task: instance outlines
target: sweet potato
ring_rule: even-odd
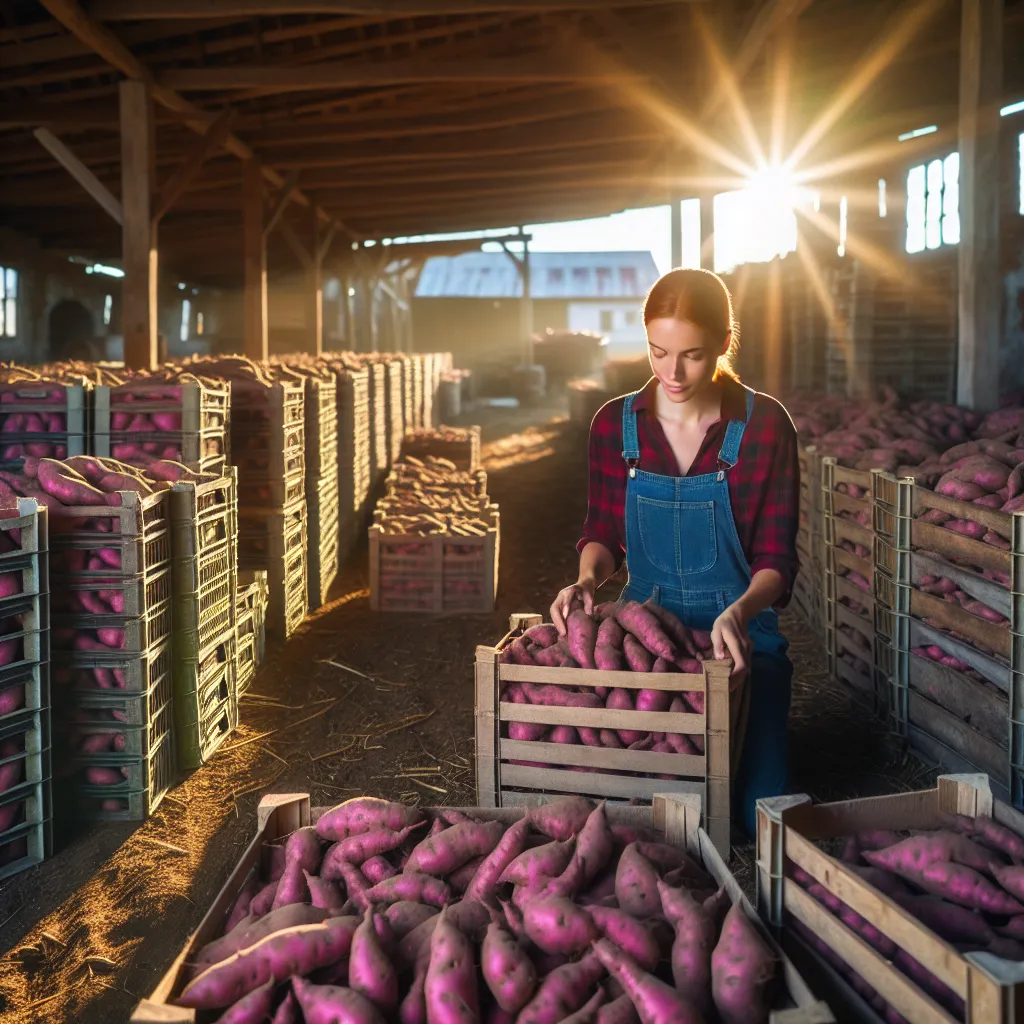
[[[637,638],[646,650],[656,657],[662,657],[669,661],[675,661],[679,654],[679,650],[669,637],[658,619],[649,609],[634,601],[628,601],[619,606],[615,614],[618,621],[623,628]]]
[[[556,840],[567,840],[580,833],[595,805],[589,800],[579,796],[569,796],[529,809],[527,816],[533,828]]]
[[[362,921],[353,936],[349,956],[349,987],[364,997],[386,1016],[394,1012],[399,1004],[398,977],[391,961],[382,948],[375,929],[377,911],[372,908],[365,913]]]
[[[606,997],[603,988],[599,986],[584,1006],[563,1020],[562,1024],[593,1024],[597,1019],[598,1010],[604,1002]]]
[[[404,873],[419,872],[437,877],[445,876],[476,857],[485,856],[493,850],[503,835],[504,827],[501,822],[495,821],[484,823],[470,821],[453,825],[436,836],[426,838],[413,849],[404,867]]]
[[[372,885],[396,875],[398,871],[385,857],[378,855],[368,859],[359,866],[360,871],[368,882]]]
[[[336,843],[329,848],[324,858],[325,870],[329,861],[332,866],[337,859],[346,860],[356,864],[361,864],[371,857],[383,854],[395,849],[403,844],[415,830],[424,827],[426,822],[422,821],[397,831],[385,827],[372,829],[366,832],[349,837]]]
[[[583,952],[597,936],[597,930],[593,921],[588,913],[563,896],[542,896],[530,900],[523,909],[524,932],[537,947],[547,953],[571,955]]]
[[[271,910],[276,892],[278,882],[276,880],[269,883],[254,896],[248,911],[250,916],[259,917],[266,915]]]
[[[610,861],[614,852],[614,838],[608,825],[604,800],[590,814],[576,841],[575,857],[580,861],[583,886],[594,880]]]
[[[660,949],[650,929],[642,922],[623,911],[613,908],[596,905],[588,908],[587,912],[600,934],[632,957],[644,970],[655,971],[660,959]]]
[[[558,642],[559,638],[557,627],[549,623],[544,623],[527,629],[523,635],[525,639],[530,641],[543,648],[549,648]]]
[[[599,624],[597,635],[596,644],[608,646],[621,652],[625,635],[625,631],[614,616],[610,616]]]
[[[292,977],[292,987],[302,1011],[304,1024],[384,1024],[384,1019],[373,1004],[350,988],[314,984],[301,977]]]
[[[993,930],[979,913],[933,896],[901,895],[893,897],[897,903],[942,938],[950,942],[970,942],[985,945],[995,937]]]
[[[639,1020],[631,999],[628,995],[624,994],[609,1002],[606,1003],[599,1008],[595,1019],[597,1024],[638,1024]]]
[[[516,938],[495,919],[490,924],[484,939],[481,955],[481,963],[483,978],[499,1007],[507,1013],[517,1014],[533,996],[537,986],[537,971],[532,961]]]
[[[652,864],[638,851],[637,844],[633,843],[627,846],[620,857],[616,870],[615,894],[621,909],[637,918],[645,919],[661,912],[661,905],[658,890],[658,875]]]
[[[424,904],[407,901],[399,901],[388,906],[385,912],[385,916],[396,939],[402,939],[425,921],[438,915],[437,909]]]
[[[986,871],[992,858],[990,853],[967,837],[953,832],[940,831],[913,836],[885,849],[862,852],[863,859],[872,865],[900,875],[913,881],[916,874],[929,864],[946,861],[964,864],[978,871]]]
[[[573,837],[564,841],[555,841],[527,850],[515,858],[504,870],[498,880],[503,883],[510,882],[518,886],[538,888],[548,880],[561,874],[568,865],[575,849],[576,841]]]
[[[582,668],[593,669],[597,668],[594,656],[594,652],[597,641],[598,627],[597,623],[581,609],[577,609],[568,615],[567,624],[567,640],[569,652]]]
[[[627,632],[623,644],[623,650],[629,670],[635,672],[649,673],[653,670],[654,656],[633,634]]]
[[[270,979],[301,975],[336,962],[348,955],[355,929],[350,918],[335,918],[320,924],[303,925],[276,932],[207,969],[190,983],[178,998],[177,1005],[198,1009],[214,1009],[231,1005]]]
[[[425,980],[425,994],[428,1024],[466,1024],[479,1019],[479,1005],[476,970],[473,947],[465,935],[447,919],[447,911],[442,911],[431,938],[430,957]]]
[[[1013,916],[1024,912],[1024,907],[1004,891],[996,888],[977,872],[965,865],[949,862],[930,863],[911,877],[912,881],[926,891],[960,905],[1002,916]]]
[[[422,818],[422,812],[418,809],[371,797],[359,797],[345,802],[325,812],[315,824],[316,833],[321,839],[337,841],[381,827],[398,831],[408,826],[417,824]]]
[[[693,1002],[705,1015],[711,1008],[711,957],[717,934],[716,920],[684,889],[676,889],[659,880],[657,886],[665,917],[672,926],[675,933],[671,951],[672,976],[677,990]]]
[[[407,870],[401,874],[385,880],[367,890],[365,894],[367,900],[372,903],[390,903],[402,900],[424,903],[441,908],[450,901],[450,889],[444,882],[437,878],[421,872]]]
[[[586,954],[578,961],[555,968],[541,981],[536,993],[517,1018],[517,1024],[557,1024],[582,1007],[587,1001],[592,988],[605,972],[601,962],[592,952]]]
[[[475,874],[465,893],[466,898],[487,903],[492,900],[500,878],[509,866],[524,852],[529,834],[530,826],[529,819],[525,816],[507,828],[492,852],[487,855]]]
[[[306,883],[304,870],[298,860],[287,862],[284,871],[277,885],[271,910],[275,910],[287,905],[306,902],[309,897],[309,891]]]
[[[245,917],[223,936],[209,943],[196,953],[194,964],[204,970],[206,965],[221,962],[241,950],[276,932],[301,925],[322,923],[328,916],[327,911],[304,904],[292,904],[268,913],[261,917]],[[352,932],[358,924],[358,917],[349,919]]]
[[[594,944],[594,953],[612,976],[622,987],[629,996],[643,1024],[703,1024],[703,1017],[698,1008],[682,994],[639,967],[636,962],[606,939],[602,939]]]
[[[635,710],[634,698],[629,691],[621,688],[611,690],[606,700],[606,707],[610,710],[620,710],[631,711]],[[644,733],[634,730],[618,730],[618,738],[625,747],[643,738]]]
[[[775,958],[745,915],[740,904],[734,904],[726,916],[718,942],[712,954],[712,996],[722,1024],[747,1024],[768,1020],[767,989],[775,973]]]
[[[275,982],[271,979],[239,1000],[219,1018],[217,1024],[263,1024],[270,1012],[273,1005]]]

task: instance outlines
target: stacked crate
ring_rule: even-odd
[[[398,358],[390,358],[386,364],[385,405],[385,418],[387,467],[389,471],[399,459],[405,428],[403,393],[404,362]]]
[[[412,413],[411,420],[407,421],[407,428],[424,428],[424,389],[425,385],[424,376],[424,357],[420,354],[414,354],[410,356],[412,368]]]
[[[182,463],[197,472],[222,474],[230,460],[229,428],[231,397],[231,383],[198,378],[184,373],[180,380],[159,382],[147,378],[117,386],[99,386],[94,389],[92,453],[144,468],[152,459],[166,459]]]
[[[800,561],[800,571],[793,587],[793,605],[814,630],[820,629],[824,621],[823,592],[823,563],[821,497],[821,460],[814,447],[801,447],[799,451],[800,481],[799,524],[797,536],[797,550]]]
[[[423,368],[422,413],[422,427],[431,428],[434,424],[434,410],[436,403],[436,396],[438,379],[437,372],[440,362],[432,353],[425,353],[421,357]]]
[[[339,519],[340,558],[344,562],[349,558],[361,539],[365,526],[371,479],[370,455],[369,372],[366,367],[354,367],[348,364],[332,364],[338,383],[337,405],[338,409]]]
[[[467,427],[444,427],[407,430],[404,437],[401,452],[402,460],[412,458],[423,461],[433,458],[448,459],[458,470],[473,471],[479,467],[481,455],[481,431],[479,426]]]
[[[262,569],[268,572],[270,594],[267,629],[286,639],[304,620],[308,611],[306,478],[305,465],[305,381],[286,380],[267,385],[255,381],[234,383],[234,406],[231,424],[231,451],[239,475],[239,568]]]
[[[245,693],[264,658],[265,646],[265,624],[269,591],[267,574],[264,570],[239,572],[236,601],[236,630],[237,688],[239,696]]]
[[[370,494],[376,498],[389,468],[388,433],[388,366],[382,359],[367,360],[370,433]]]
[[[327,602],[327,594],[339,570],[339,487],[337,379],[332,375],[326,378],[308,377],[306,381],[306,496],[308,519],[309,557],[308,580],[310,609],[319,608]]]
[[[173,613],[169,495],[166,491],[144,496],[128,490],[119,493],[121,506],[64,506],[49,511],[55,733],[68,754],[60,796],[70,815],[92,820],[143,820],[153,812],[174,781],[172,625]]]
[[[237,508],[236,471],[232,466],[228,475],[206,483],[177,483],[170,494],[174,599],[174,713],[178,766],[187,772],[203,765],[238,724],[235,588],[237,575],[236,535],[237,531]]]
[[[824,626],[826,654],[832,676],[846,682],[876,713],[882,713],[886,694],[884,684],[877,678],[873,586],[872,482],[870,473],[852,470],[839,466],[834,458],[824,458],[821,463],[822,536],[824,559]]]
[[[85,386],[51,381],[20,381],[0,383],[0,461],[8,461],[26,456],[46,457],[60,459],[86,453],[88,440],[86,410],[88,390]]]
[[[986,771],[1002,794],[1009,794],[1018,807],[1024,800],[1024,727],[1022,673],[1024,669],[1024,613],[1017,590],[1024,579],[1024,515],[1006,513],[939,495],[908,480],[878,472],[874,473],[875,583],[878,634],[883,644],[886,677],[890,687],[891,727],[927,756],[954,772]],[[964,606],[971,601],[980,602],[1002,621],[990,621]],[[974,539],[988,532],[1000,537],[1005,548]],[[974,533],[974,537],[945,528],[945,521]]]
[[[0,601],[0,649],[4,654],[0,677],[0,772],[6,781],[0,796],[0,881],[44,860],[52,853],[51,746],[49,651],[49,582],[46,510],[30,499],[19,499],[16,508],[0,509],[0,578],[8,584]]]

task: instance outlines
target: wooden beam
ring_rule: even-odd
[[[150,206],[154,180],[153,170],[154,140],[151,98],[147,86],[139,81],[122,81],[119,86],[121,111],[123,232],[122,264],[125,275],[122,284],[122,311],[125,365],[130,368],[148,370],[156,367],[158,356],[157,333],[157,285],[158,263],[156,229],[152,219]]]
[[[1003,66],[1003,0],[962,0],[960,79],[960,145],[959,203],[961,232],[959,248],[959,308],[958,403],[973,409],[998,409],[1000,393],[1000,361],[1003,284],[1000,273],[999,216],[1000,198],[999,111]]]
[[[151,85],[151,94],[154,101],[182,116],[185,124],[192,131],[205,136],[211,116],[172,90],[153,83],[152,74],[111,31],[86,14],[75,0],[40,0],[43,6],[68,30],[111,65],[129,78]],[[243,161],[254,159],[254,153],[247,144],[232,133],[228,133],[224,143],[226,149]],[[263,177],[274,186],[280,187],[285,179],[273,168],[257,164]],[[304,206],[311,205],[309,198],[297,191],[294,200]],[[324,219],[328,216],[322,210],[319,215]]]
[[[37,128],[33,134],[37,140],[68,172],[97,203],[119,224],[123,224],[124,216],[121,202],[115,197],[110,192],[88,167],[84,164],[51,132],[45,128]]]
[[[264,179],[257,160],[243,161],[243,255],[244,277],[243,308],[243,336],[244,354],[260,362],[268,358],[268,303],[266,257],[266,247],[263,232],[263,205]]]
[[[231,108],[226,108],[210,125],[206,134],[198,137],[181,164],[161,188],[154,215],[154,222],[158,223],[195,179],[208,158],[223,145],[229,133],[232,116]]]
[[[214,91],[258,89],[266,93],[370,87],[406,83],[518,83],[590,81],[602,84],[635,80],[638,74],[613,67],[587,67],[576,64],[563,53],[550,52],[523,57],[476,60],[454,59],[446,61],[403,60],[330,63],[293,67],[274,65],[244,65],[225,67],[185,68],[167,70],[158,77],[163,86],[182,91]]]
[[[286,219],[280,219],[280,232],[302,266],[304,270],[309,271],[313,264],[313,258],[303,242],[299,238],[293,227]]]
[[[276,226],[291,199],[301,168],[294,168],[289,174],[285,180],[278,198],[277,203],[266,222],[263,229],[264,239],[268,237]]]
[[[323,241],[319,245],[316,258],[322,264],[326,259],[336,234],[336,227],[332,225]]]
[[[560,10],[589,9],[603,7],[636,8],[656,8],[660,0],[94,0],[89,6],[89,13],[99,20],[130,20],[182,18],[247,17],[316,14],[376,16],[385,21],[417,16],[462,15],[500,11],[512,13],[543,13]]]

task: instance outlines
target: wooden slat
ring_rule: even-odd
[[[547,768],[542,769],[511,765],[502,765],[502,788],[527,788],[546,793],[582,793],[626,800],[635,799],[651,800],[656,793],[676,791],[703,795],[705,788],[704,783],[645,779],[632,776],[615,776],[596,773],[583,773]]]
[[[910,622],[910,648],[935,644],[967,664],[1004,693],[1009,694],[1011,673],[1009,666],[1002,663],[970,646],[923,622],[912,618]]]
[[[37,140],[68,172],[82,187],[119,225],[123,224],[124,216],[122,204],[81,160],[58,138],[46,128],[38,128],[33,134]]]
[[[1009,659],[1012,641],[1009,625],[1003,626],[983,619],[970,613],[959,605],[913,588],[910,595],[910,614],[919,619],[932,619],[951,631],[958,633],[988,648],[1004,658]]]
[[[911,553],[911,564],[912,582],[917,586],[925,574],[945,577],[954,581],[963,591],[1009,619],[1012,613],[1012,602],[1009,589],[1002,585],[977,574],[967,569],[944,560],[931,557],[923,552],[917,551]]]
[[[678,692],[702,692],[707,690],[704,675],[677,672],[653,674],[618,671],[558,668],[501,664],[499,668],[499,679],[503,682],[529,682],[576,687],[593,687],[602,686],[610,688],[636,689],[655,688],[659,690]]]
[[[642,8],[654,6],[653,0],[181,0],[180,5],[173,0],[94,0],[89,9],[97,19],[108,21],[188,18],[207,19],[229,17],[238,19],[265,16],[320,14],[372,16],[382,20],[401,19],[417,16],[460,15],[495,12],[530,13],[609,7]]]
[[[916,549],[932,551],[949,558],[955,558],[964,563],[1010,575],[1011,553],[978,540],[954,533],[940,526],[914,519],[911,524],[912,545]],[[1005,534],[1010,530],[1009,522],[1000,525],[1000,532]],[[970,506],[986,512],[981,506]],[[978,518],[972,517],[971,521],[980,522]],[[915,495],[922,489],[915,487]]]
[[[944,708],[994,742],[1006,745],[1008,738],[1008,701],[1006,696],[989,685],[977,681],[967,675],[926,658],[911,656],[909,660],[909,683],[912,688]]]
[[[1008,743],[1001,744],[987,737],[948,711],[912,689],[908,696],[908,720],[910,725],[915,726],[934,738],[956,753],[977,770],[985,771],[1006,788],[1009,781],[1009,766]],[[1008,739],[1009,725],[1007,720],[1005,729]]]
[[[703,755],[694,755],[593,747],[578,744],[566,745],[548,742],[516,741],[501,738],[498,743],[498,756],[502,761],[515,760],[540,762],[646,773],[705,777],[706,759]]]
[[[649,712],[518,704],[502,702],[499,706],[499,717],[502,722],[520,722],[555,725],[565,725],[650,732],[669,732],[687,735],[705,733],[706,717],[701,715],[666,712]]]

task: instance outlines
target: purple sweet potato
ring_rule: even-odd
[[[292,977],[292,985],[306,1024],[384,1024],[384,1019],[371,1002],[350,988],[313,984],[300,977]]]
[[[993,864],[991,870],[993,875],[1000,885],[1010,894],[1018,899],[1024,899],[1024,867],[1018,866],[1004,866]]]
[[[626,993],[601,1006],[596,1015],[596,1024],[638,1024],[639,1020],[631,999]]]
[[[370,905],[368,894],[370,889],[358,866],[343,860],[336,860],[333,866],[337,871],[337,878],[331,878],[327,880],[343,880],[345,885],[347,898],[361,911],[365,911]]]
[[[399,1002],[398,977],[392,962],[381,946],[375,927],[376,910],[372,908],[367,911],[353,936],[349,956],[349,987],[371,1002],[383,1015],[388,1016],[396,1010]]]
[[[328,920],[320,924],[303,925],[276,932],[207,969],[190,983],[178,998],[177,1005],[198,1009],[213,1009],[230,1006],[272,978],[282,978],[305,974],[343,959],[348,955],[355,929],[352,918],[345,917]]]
[[[877,829],[858,833],[856,837],[858,843],[862,850],[877,851],[893,846],[901,842],[904,837],[894,831]]]
[[[337,841],[382,827],[397,831],[421,821],[423,816],[421,810],[373,797],[359,797],[345,802],[325,812],[315,824],[316,833],[321,839]]]
[[[271,909],[271,911],[290,904],[307,902],[309,898],[309,891],[305,879],[305,873],[298,859],[287,862],[284,873],[278,883]]]
[[[557,627],[549,623],[544,623],[527,629],[523,635],[525,639],[530,641],[542,648],[549,648],[558,642],[559,638]]]
[[[583,669],[593,669],[597,667],[594,656],[595,647],[597,642],[598,624],[580,608],[570,613],[567,620],[567,640],[570,653]]]
[[[614,838],[608,825],[604,801],[602,801],[589,816],[577,839],[575,855],[578,860],[582,877],[581,884],[586,885],[592,882],[611,860],[614,852]]]
[[[623,644],[623,650],[629,670],[635,672],[648,673],[652,672],[655,656],[631,633],[626,633]]]
[[[492,901],[500,878],[507,868],[524,852],[530,829],[529,819],[525,816],[508,828],[492,851],[486,857],[476,872],[465,893],[466,898],[486,902]]]
[[[606,939],[602,939],[594,944],[594,953],[611,975],[622,987],[631,999],[642,1024],[703,1024],[703,1016],[698,1008],[680,992],[645,971],[630,957]]]
[[[529,901],[523,909],[524,932],[538,948],[547,953],[571,955],[583,952],[597,937],[597,929],[590,915],[567,898],[560,896],[542,896]]]
[[[424,904],[407,901],[399,901],[388,906],[385,915],[395,937],[400,940],[425,921],[438,915],[437,909]]]
[[[672,974],[676,989],[691,1001],[706,1015],[711,1009],[711,958],[717,935],[716,921],[709,912],[684,889],[675,889],[660,880],[657,886],[665,917],[674,928],[675,936],[671,951]]]
[[[930,893],[944,898],[959,905],[1002,916],[1013,916],[1024,912],[1024,907],[1004,891],[998,889],[977,872],[965,865],[949,862],[936,862],[928,865],[921,871],[910,878],[913,882]]]
[[[302,1024],[298,1002],[293,991],[289,989],[284,999],[278,1006],[272,1019],[271,1024]]]
[[[246,880],[230,910],[224,926],[224,935],[230,933],[236,925],[248,915],[248,909],[252,899],[258,892],[256,874],[252,873]]]
[[[326,880],[303,870],[306,885],[312,906],[320,909],[338,911],[344,905],[345,901],[339,887],[335,882]]]
[[[429,1024],[468,1024],[479,1020],[479,1005],[476,969],[473,946],[465,935],[447,919],[447,911],[442,911],[431,938],[429,963],[426,974],[424,991]]]
[[[658,874],[654,867],[639,851],[635,843],[627,846],[620,857],[616,871],[615,894],[621,909],[638,918],[645,919],[661,912],[661,905],[658,890]]]
[[[532,827],[555,840],[567,840],[579,834],[595,806],[591,801],[581,796],[569,796],[530,809],[527,815]]]
[[[517,1024],[557,1024],[582,1007],[587,1001],[592,989],[604,973],[602,964],[593,953],[587,953],[579,960],[554,969],[542,979],[536,993],[517,1018]]]
[[[420,822],[415,825],[406,827],[397,831],[387,828],[376,828],[357,835],[351,836],[332,845],[328,850],[324,858],[325,863],[339,859],[346,860],[356,864],[361,864],[371,857],[381,855],[395,849],[403,844],[415,830],[424,826],[426,822]]]
[[[861,856],[870,864],[911,879],[929,864],[946,861],[963,864],[977,871],[986,871],[992,859],[991,853],[965,836],[951,832],[942,831],[912,836],[890,847],[875,851],[865,851]]]
[[[273,978],[240,999],[218,1019],[217,1024],[263,1024],[270,1012],[273,1005],[275,983]]]
[[[406,871],[374,886],[365,892],[365,898],[372,903],[391,903],[400,900],[426,903],[433,906],[442,907],[448,903],[451,895],[449,887],[438,878],[417,871]]]
[[[504,833],[504,825],[498,821],[483,823],[471,821],[453,825],[436,836],[426,838],[412,850],[404,869],[405,873],[417,872],[438,877],[447,875],[474,858],[487,855],[493,851]]]
[[[259,918],[246,918],[239,922],[232,931],[206,945],[197,952],[194,963],[201,970],[207,966],[224,960],[243,949],[278,931],[301,925],[321,923],[328,915],[327,911],[304,904],[292,904],[271,912]],[[353,932],[359,918],[352,917],[351,924]]]
[[[627,671],[627,665],[624,652],[621,647],[615,647],[609,644],[599,644],[595,648],[595,661],[597,668],[603,671]]]
[[[481,856],[475,858],[448,874],[446,880],[454,896],[462,897],[485,858]]]
[[[572,858],[576,843],[574,837],[564,841],[555,841],[526,850],[514,859],[504,870],[498,880],[503,883],[510,882],[518,886],[537,888],[563,872]]]
[[[901,895],[894,897],[895,901],[923,924],[942,938],[950,942],[987,944],[995,937],[995,933],[980,913],[934,896]]]
[[[699,652],[691,632],[674,613],[648,600],[644,602],[644,607],[650,611],[659,621],[671,640],[677,645],[683,655],[693,659],[697,658]]]
[[[627,632],[633,634],[650,653],[656,657],[662,657],[669,661],[675,661],[679,654],[679,650],[669,637],[656,616],[647,608],[634,601],[628,601],[619,606],[615,614],[617,620]]]
[[[621,652],[625,636],[625,631],[615,618],[611,615],[599,624],[596,645],[608,646]]]
[[[285,843],[285,857],[288,862],[297,861],[301,868],[312,873],[316,873],[320,865],[321,853],[320,845],[315,828],[310,825],[297,830],[289,835]]]
[[[372,885],[398,874],[397,870],[382,854],[366,859],[359,867],[361,872],[368,882]]]
[[[660,961],[660,952],[657,942],[645,922],[641,922],[624,911],[613,908],[594,905],[588,908],[587,912],[600,934],[632,957],[644,970],[654,971]]]
[[[517,1014],[533,996],[537,986],[537,971],[532,961],[516,938],[495,919],[490,924],[484,939],[481,954],[481,963],[483,978],[499,1007],[507,1013]]]
[[[768,1020],[767,988],[775,973],[775,958],[745,915],[741,905],[735,903],[727,914],[718,943],[712,954],[712,996],[722,1024],[753,1024]]]
[[[606,997],[603,988],[599,986],[584,1006],[563,1020],[562,1024],[593,1024],[597,1019],[598,1010],[604,1002]]]
[[[249,915],[253,917],[260,917],[268,913],[272,907],[278,883],[278,881],[272,881],[260,890],[253,899],[249,907]]]

